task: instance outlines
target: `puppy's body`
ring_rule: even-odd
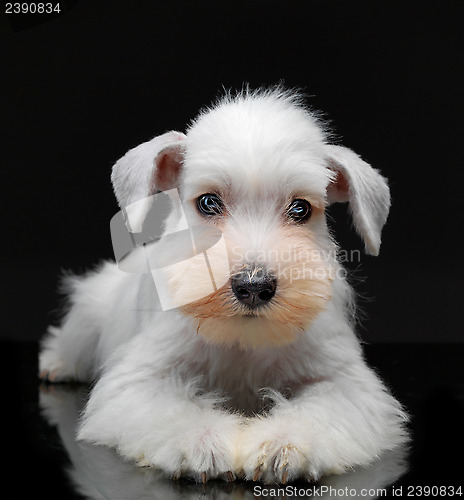
[[[222,243],[207,252],[209,272],[205,272],[203,252],[164,268],[164,279],[154,284],[151,274],[125,274],[113,263],[104,264],[97,272],[71,282],[71,308],[61,328],[51,328],[40,357],[41,374],[53,380],[96,380],[79,432],[80,439],[117,448],[124,457],[165,470],[171,477],[183,474],[200,479],[242,473],[249,479],[284,482],[300,477],[315,478],[373,461],[382,451],[396,447],[406,440],[404,411],[365,363],[353,328],[352,293],[336,257],[336,246],[327,229],[324,210],[328,202],[349,201],[357,230],[364,239],[368,253],[377,254],[380,243],[380,232],[388,214],[389,196],[385,180],[353,152],[328,144],[316,120],[290,94],[274,91],[227,98],[197,118],[186,135],[171,132],[133,149],[115,165],[112,179],[122,209],[159,190],[179,189],[180,198],[172,198],[172,210],[166,222],[166,233],[180,229],[184,215],[190,224],[219,229]],[[294,200],[305,200],[312,212],[305,221],[289,212]],[[199,201],[205,193],[212,193],[219,204],[211,214],[200,213]],[[159,259],[169,253],[161,242],[148,246],[148,261]],[[176,308],[160,312],[154,298],[164,290]],[[147,209],[138,204],[129,225],[142,228]],[[244,282],[255,300],[264,302],[259,307],[243,295]],[[266,296],[249,287],[266,282]],[[254,271],[264,272],[265,280],[257,283]],[[215,278],[215,291],[211,291],[211,278]]]

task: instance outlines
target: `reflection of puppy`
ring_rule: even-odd
[[[303,108],[296,97],[279,89],[227,97],[200,115],[185,134],[169,132],[135,148],[114,165],[112,180],[122,209],[157,191],[179,190],[165,225],[167,234],[178,231],[182,217],[197,226],[214,227],[222,232],[223,251],[208,251],[208,268],[203,253],[164,268],[166,291],[176,308],[165,312],[153,311],[153,282],[149,274],[125,274],[108,262],[97,272],[71,282],[71,308],[61,328],[51,328],[44,341],[40,358],[41,376],[53,381],[98,379],[89,399],[78,438],[118,448],[121,455],[144,465],[156,466],[172,476],[188,475],[200,480],[222,475],[231,480],[237,472],[255,480],[285,482],[300,477],[312,479],[370,463],[384,450],[395,448],[406,440],[404,412],[364,360],[352,325],[353,307],[352,293],[335,254],[337,248],[326,226],[325,207],[332,202],[349,202],[356,229],[364,241],[367,253],[378,254],[381,230],[388,213],[390,199],[386,180],[352,151],[329,144],[316,119]],[[263,409],[263,388],[274,405]],[[156,253],[159,243],[147,247],[148,255]],[[138,225],[143,224],[144,210],[138,209]]]

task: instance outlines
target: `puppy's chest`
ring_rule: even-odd
[[[226,357],[218,356],[203,363],[196,365],[195,370],[201,378],[203,389],[208,392],[217,392],[221,397],[225,398],[224,407],[240,411],[244,413],[258,413],[268,409],[272,406],[272,401],[267,395],[269,389],[278,392],[287,398],[293,397],[301,388],[304,383],[303,378],[291,370],[287,369],[286,365],[278,360],[265,362],[243,353],[232,355]]]

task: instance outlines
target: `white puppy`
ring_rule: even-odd
[[[390,201],[386,180],[351,150],[330,144],[318,121],[292,93],[277,89],[227,96],[196,119],[185,134],[171,131],[131,150],[114,165],[112,179],[116,196],[133,235],[145,227],[154,192],[168,192],[172,205],[161,240],[138,248],[118,264],[108,263],[83,278],[69,278],[70,308],[60,328],[51,327],[43,342],[39,361],[40,376],[51,381],[95,381],[77,438],[116,448],[123,457],[164,470],[170,477],[189,476],[202,481],[216,476],[232,480],[237,474],[252,480],[286,482],[301,477],[312,480],[372,462],[385,450],[392,449],[407,441],[405,412],[365,362],[353,325],[353,294],[337,258],[337,248],[326,225],[325,208],[332,202],[349,202],[355,227],[370,255],[377,255]],[[218,233],[220,238],[196,237],[196,255],[189,254],[189,245],[175,234],[194,226]],[[141,248],[150,272],[120,270]]]

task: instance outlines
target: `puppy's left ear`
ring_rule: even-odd
[[[327,145],[326,150],[327,167],[334,173],[327,189],[327,198],[329,203],[340,202],[348,202],[356,230],[365,243],[365,252],[371,255],[378,255],[381,242],[381,231],[388,216],[390,205],[390,191],[386,180],[379,172],[364,161],[355,153],[349,149],[341,146]]]
[[[177,183],[182,164],[183,142],[186,137],[183,133],[172,131],[156,137],[128,151],[113,167],[111,177],[115,194],[119,205],[123,211],[128,229],[132,232],[140,232],[145,218],[151,206],[152,201],[149,197],[158,191],[166,191],[177,187]]]

